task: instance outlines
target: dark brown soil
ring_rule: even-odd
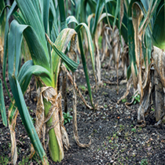
[[[65,152],[65,157],[61,163],[57,163],[56,164],[79,165],[90,165],[103,164],[107,165],[112,164],[142,164],[140,165],[153,164],[158,165],[165,164],[165,128],[163,124],[159,129],[154,127],[155,120],[153,111],[146,117],[147,125],[145,128],[141,128],[137,127],[137,114],[138,104],[134,105],[129,109],[125,107],[124,103],[116,104],[117,100],[123,95],[126,89],[126,85],[119,85],[119,94],[116,93],[116,85],[109,85],[104,83],[97,91],[95,87],[92,89],[94,102],[101,106],[100,110],[94,111],[87,109],[78,96],[77,112],[79,137],[81,143],[88,143],[90,138],[92,143],[90,147],[85,149],[79,148],[74,139],[72,121],[65,125],[69,136],[70,144],[70,149]],[[16,132],[18,156],[18,164],[28,164],[32,165],[41,164],[38,155],[32,160],[28,160],[27,157],[30,153],[30,142],[19,115],[17,121]],[[9,129],[3,126],[0,115],[0,164],[10,164],[11,158],[11,154],[10,149],[11,145]],[[25,96],[26,103],[32,118],[35,120],[35,111],[36,103],[33,97],[29,100],[29,92]],[[102,78],[116,83],[116,70],[102,69]],[[81,64],[77,72],[77,85],[86,86],[83,70]],[[68,109],[73,116],[72,107],[72,86],[69,84],[67,93],[68,99]],[[6,108],[7,110],[10,102],[5,89],[4,90]],[[88,92],[81,90],[85,98],[89,103]],[[130,93],[126,100],[131,100],[132,93]],[[119,79],[122,80],[122,73],[120,70],[119,75]],[[90,79],[93,80],[93,75],[90,69]],[[31,81],[31,87],[34,88],[34,81]],[[49,163],[52,165],[55,163],[51,161],[49,156]],[[94,81],[91,81],[91,86],[94,86]],[[49,155],[48,150],[47,155]]]

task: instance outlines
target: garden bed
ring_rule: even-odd
[[[91,144],[89,148],[83,149],[79,147],[74,140],[72,120],[68,123],[65,126],[69,136],[70,144],[70,148],[67,152],[66,150],[64,158],[60,164],[82,165],[91,164],[95,165],[98,164],[143,164],[141,165],[150,164],[164,164],[165,160],[165,127],[163,125],[158,128],[154,127],[155,122],[153,110],[146,118],[147,126],[144,128],[137,127],[137,114],[138,104],[131,106],[129,110],[125,107],[124,103],[116,104],[117,100],[123,95],[126,89],[126,84],[120,85],[119,88],[119,93],[117,96],[116,85],[109,85],[104,83],[103,86],[98,88],[98,91],[94,86],[94,81],[91,81],[91,85],[95,88],[92,89],[94,102],[101,106],[99,110],[95,111],[87,109],[80,98],[78,97],[77,111],[78,127],[79,138],[81,143],[88,143],[91,138]],[[18,114],[16,129],[18,160],[18,164],[41,164],[39,157],[35,156],[32,161],[27,158],[30,153],[30,140],[26,132],[19,115]],[[1,115],[0,117],[0,164],[10,164],[11,158],[11,153],[10,149],[11,145],[9,128],[3,127]],[[76,72],[77,76],[77,83],[80,87],[85,99],[89,101],[87,89],[84,75],[81,64]],[[29,93],[25,93],[25,100],[32,118],[35,123],[35,112],[36,102],[33,91],[31,93],[31,99]],[[105,67],[102,70],[102,78],[116,83],[116,71]],[[72,86],[68,85],[67,93],[68,101],[68,110],[73,116],[72,105]],[[7,110],[10,102],[5,89],[4,88],[4,93],[6,108]],[[34,85],[34,78],[31,82],[31,89],[35,90]],[[50,165],[55,164],[50,158],[48,151],[47,150]],[[93,77],[92,70],[90,70],[90,80],[94,79]],[[133,93],[130,93],[126,100],[130,100]],[[120,70],[119,75],[119,79],[122,79],[122,73]],[[1,77],[2,79],[2,73],[0,73]]]

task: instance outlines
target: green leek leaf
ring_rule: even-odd
[[[7,126],[7,122],[6,111],[4,100],[3,92],[3,88],[1,78],[0,81],[0,108],[2,119],[4,125]]]

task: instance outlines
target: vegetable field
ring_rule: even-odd
[[[164,0],[73,0],[1,0],[0,5],[0,126],[0,164],[27,164],[31,165],[36,164],[106,164],[138,164],[142,165],[151,164],[164,164],[165,147],[165,108],[165,77],[164,28]]]

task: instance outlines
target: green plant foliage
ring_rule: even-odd
[[[10,10],[7,18],[5,31],[4,50],[3,76],[5,83],[6,87],[7,87],[5,79],[6,63],[8,57],[8,67],[9,81],[10,85],[13,95],[15,102],[17,106],[23,123],[35,149],[38,153],[43,163],[48,164],[45,151],[44,151],[35,129],[27,108],[25,102],[23,95],[27,89],[31,79],[32,75],[35,75],[37,79],[37,87],[42,87],[44,83],[44,85],[48,86],[55,87],[54,79],[54,75],[58,76],[59,70],[54,71],[54,66],[60,66],[61,60],[53,61],[55,54],[57,58],[61,57],[63,61],[67,65],[69,69],[75,71],[78,66],[78,64],[66,56],[61,50],[66,49],[66,48],[72,38],[71,34],[69,39],[67,36],[63,36],[64,30],[57,36],[56,41],[57,47],[52,42],[53,51],[51,52],[51,48],[48,44],[47,40],[45,36],[45,32],[49,32],[49,23],[49,3],[46,3],[52,1],[34,1],[28,0],[24,3],[20,0],[16,0],[13,4]],[[21,48],[23,37],[24,36],[28,46],[31,56],[32,60],[27,61],[22,67],[20,62],[21,56]],[[55,150],[56,152],[52,151],[53,154],[52,159],[56,161],[61,161],[61,158],[56,158],[58,146],[53,144],[51,150]],[[9,31],[9,27],[8,20],[13,13],[15,19],[11,22]],[[54,144],[52,141],[56,140],[55,134],[51,134],[49,142]],[[11,112],[10,121],[15,113],[15,107],[11,106]],[[64,41],[62,45],[57,43],[61,43],[60,40]],[[19,8],[19,12],[14,9]],[[75,35],[76,32],[72,29]],[[66,29],[70,32],[71,30]],[[51,63],[51,61],[56,63]],[[55,52],[54,55],[52,52]],[[7,58],[7,54],[9,55]]]
[[[6,111],[4,100],[3,91],[2,82],[0,78],[0,109],[3,122],[4,125],[7,126],[7,122]]]
[[[105,103],[104,107],[107,108],[108,107]]]
[[[100,36],[98,40],[99,48],[102,49],[102,36]]]
[[[140,163],[140,165],[148,165],[148,160],[146,159],[142,159]]]
[[[34,126],[34,122],[30,115],[25,103],[24,96],[33,74],[36,78],[37,88],[45,86],[57,89],[58,76],[59,76],[61,64],[65,64],[68,70],[75,71],[79,64],[79,59],[77,55],[77,61],[74,61],[65,54],[69,52],[71,45],[73,36],[78,36],[79,45],[83,67],[87,84],[87,88],[81,84],[80,88],[84,91],[88,91],[91,103],[94,109],[92,94],[88,72],[86,59],[83,42],[84,31],[87,37],[87,38],[92,67],[95,77],[95,66],[94,45],[92,40],[94,40],[96,35],[98,24],[102,21],[109,24],[114,30],[115,26],[119,29],[119,34],[123,36],[125,42],[129,47],[129,65],[127,69],[127,79],[129,79],[132,73],[133,81],[135,82],[138,75],[139,69],[137,66],[138,57],[138,53],[135,54],[135,42],[136,36],[133,21],[137,15],[136,6],[143,14],[142,18],[137,32],[141,32],[140,37],[142,44],[143,57],[146,68],[150,62],[153,44],[165,51],[165,5],[164,0],[151,1],[139,0],[127,0],[123,1],[119,0],[75,0],[67,1],[67,4],[71,4],[71,12],[68,7],[65,8],[64,0],[60,0],[56,1],[52,0],[15,0],[11,7],[5,5],[3,0],[0,0],[0,27],[6,19],[4,38],[4,49],[3,74],[4,84],[7,90],[11,103],[9,109],[11,112],[9,118],[9,123],[11,122],[15,114],[17,108],[18,108],[22,121],[30,138],[32,143],[42,162],[48,164],[46,154],[39,139]],[[54,156],[53,160],[57,161],[61,161],[58,145],[55,134],[52,128],[49,133],[50,137],[50,143],[49,150],[51,148]],[[0,79],[0,108],[3,124],[7,127],[7,120],[3,92],[2,82]],[[22,54],[21,50],[23,39],[26,41],[31,56],[31,60],[27,61],[22,65],[21,62]],[[7,86],[6,77],[6,67],[8,63],[8,73],[10,86],[13,98],[11,97]],[[63,113],[64,119],[64,124],[68,123],[72,118],[69,112],[67,113]],[[141,102],[140,94],[131,97],[134,99],[133,105]],[[87,19],[90,14],[94,14],[94,18],[91,19],[90,30],[87,24]],[[121,3],[124,3],[124,13],[123,20],[121,20]],[[102,39],[101,35],[98,40],[100,50],[102,47]],[[144,165],[148,164],[148,160],[144,159],[140,162]],[[10,9],[6,18],[4,19],[6,8]],[[45,110],[45,114],[48,114],[50,108],[46,107]],[[10,22],[10,16],[14,16],[14,20]],[[44,105],[52,106],[44,100]],[[9,161],[0,159],[5,164]],[[52,122],[52,118],[50,118],[49,123],[51,126]],[[136,128],[132,128],[131,131],[136,132]],[[117,133],[112,136],[117,139]],[[122,102],[125,103],[127,100],[123,98]],[[73,29],[67,27],[67,26],[75,27]],[[3,30],[1,27],[0,32],[1,34]],[[68,18],[67,16],[70,11],[70,15]],[[106,109],[108,106],[103,104]],[[151,110],[154,111],[153,107]]]
[[[155,109],[153,108],[150,109],[153,111],[155,111]]]
[[[0,156],[0,164],[7,165],[9,162],[9,158],[5,156]]]
[[[140,94],[139,94],[135,96],[133,96],[131,97],[135,99],[134,100],[133,104],[140,103]]]
[[[66,112],[63,112],[64,122],[64,124],[69,123],[71,122],[69,121],[71,121],[73,117],[71,116],[69,112],[65,113]]]
[[[127,99],[125,97],[123,100],[122,98],[122,103],[128,102],[127,101]]]
[[[18,165],[24,165],[28,164],[29,160],[29,157],[23,157],[21,163],[20,161]]]
[[[79,88],[84,91],[88,90],[87,89],[84,85],[80,85]]]
[[[33,156],[33,160],[35,160],[39,165],[40,163],[39,156],[36,154]]]
[[[131,131],[135,133],[136,132],[136,128],[132,128]]]
[[[92,63],[93,73],[94,71],[94,77],[95,75],[95,70],[94,53],[94,46],[92,40],[92,39],[88,26],[84,23],[79,23],[76,19],[75,17],[71,16],[69,16],[66,20],[67,24],[74,23],[76,24],[76,28],[75,29],[78,34],[79,45],[80,49],[81,57],[83,65],[84,72],[85,74],[87,85],[89,93],[90,100],[93,107],[94,108],[93,100],[92,95],[90,83],[88,72],[86,61],[85,55],[82,42],[82,31],[81,33],[82,28],[84,28],[87,35],[88,43],[89,50]],[[95,78],[96,80],[96,77]]]

